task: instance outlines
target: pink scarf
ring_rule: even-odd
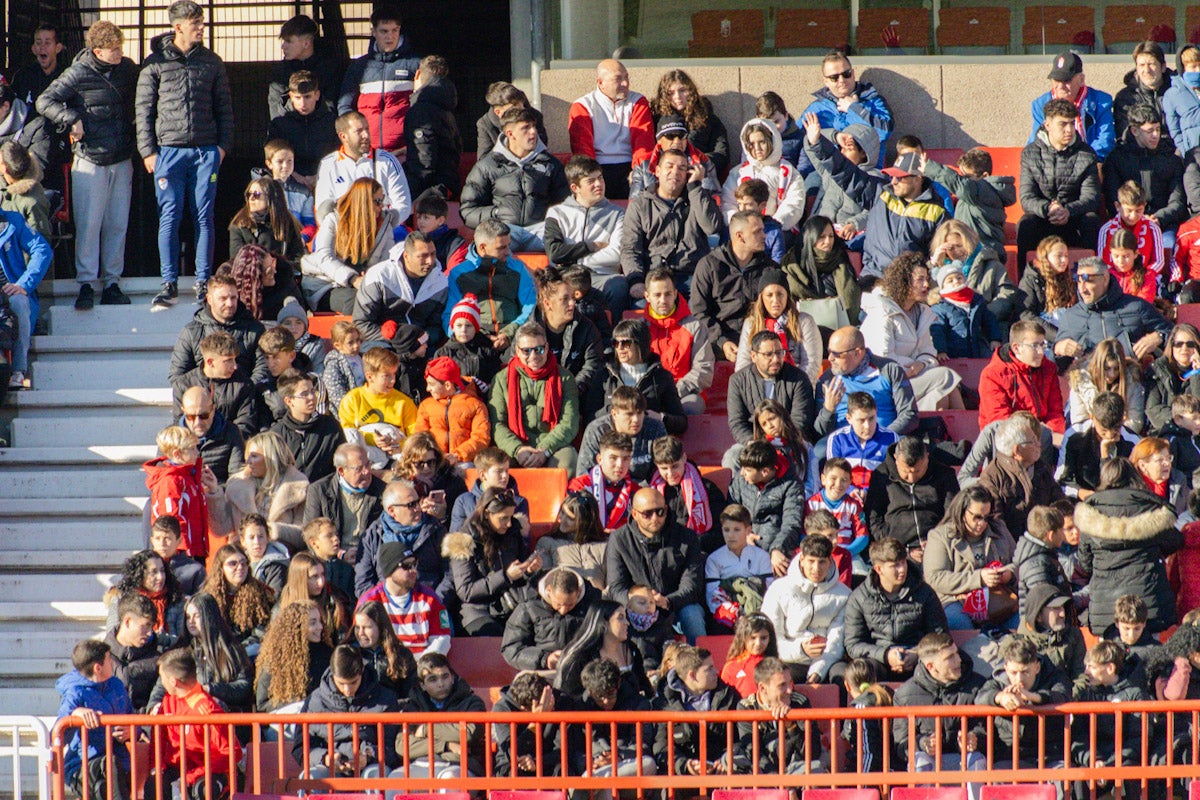
[[[622,482],[610,510],[607,506],[607,487],[606,480],[598,464],[590,470],[591,490],[597,501],[601,519],[606,520],[604,527],[609,530],[617,528],[624,524],[627,519],[632,495],[635,484],[627,475]]]
[[[690,462],[685,462],[685,470],[680,487],[688,517],[685,527],[699,534],[707,533],[711,529],[713,522],[709,499],[700,474],[696,466]],[[657,471],[651,477],[650,486],[663,494],[666,482]]]

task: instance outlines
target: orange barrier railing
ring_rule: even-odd
[[[1077,703],[1008,711],[996,707],[964,706],[811,709],[791,712],[781,721],[762,711],[555,713],[231,714],[212,717],[106,716],[96,729],[85,729],[77,717],[60,718],[52,733],[54,800],[65,800],[63,765],[67,744],[78,732],[84,749],[98,745],[108,766],[106,786],[82,786],[82,800],[142,796],[142,790],[165,797],[161,770],[167,763],[166,728],[184,725],[203,730],[205,777],[219,775],[239,790],[259,794],[329,791],[352,792],[394,790],[409,792],[562,789],[629,791],[663,790],[774,787],[878,787],[884,790],[893,786],[1022,783],[1087,783],[1094,799],[1102,782],[1124,782],[1126,796],[1148,796],[1152,783],[1200,778],[1200,701],[1179,702]],[[347,748],[353,754],[370,753],[347,776],[313,777],[309,730],[333,743],[336,725],[352,725]],[[943,768],[942,734],[957,727],[962,738],[974,728],[986,728],[975,748],[985,759],[985,768],[968,770],[965,754]],[[897,725],[909,730],[906,748],[882,747],[880,772],[860,772],[868,727],[878,722],[888,744]],[[216,730],[244,742],[245,756],[235,769],[213,770],[210,740]],[[1000,741],[994,722],[999,719],[1037,726],[1037,753],[1021,752]],[[468,754],[468,773],[457,777],[415,775],[428,769],[418,752]],[[676,770],[680,734],[698,726],[710,733],[699,737],[696,775]],[[915,726],[918,720],[935,725],[931,772],[913,772],[918,746]],[[595,743],[598,732],[615,742],[619,726],[632,726],[629,752],[604,756]],[[115,793],[113,763],[122,747],[129,747],[129,791]],[[1116,757],[1098,764],[1098,721],[1115,724],[1115,740],[1100,743]],[[501,749],[495,738],[500,728],[508,732],[507,763],[527,766],[516,774],[496,768]],[[1073,734],[1085,730],[1090,760],[1072,759]],[[805,725],[798,754],[789,750],[788,725]],[[1135,735],[1140,741],[1135,759],[1125,761],[1121,754],[1126,735]],[[1047,752],[1051,731],[1062,731],[1062,751]],[[518,734],[528,728],[534,734],[532,747],[519,749]],[[736,751],[732,775],[717,755]],[[759,772],[763,756],[774,756],[775,771]],[[456,756],[439,757],[431,771],[455,764]],[[212,780],[206,780],[203,800],[217,800]],[[381,777],[360,777],[362,769],[376,765]],[[1037,762],[1029,768],[1010,768],[1021,757]],[[854,721],[849,741],[841,737],[845,721]],[[774,736],[762,736],[758,722],[774,728]],[[194,769],[185,752],[180,774]],[[611,767],[610,775],[594,775],[600,764]],[[804,767],[791,775],[784,772],[789,764]],[[398,767],[386,761],[391,752]]]

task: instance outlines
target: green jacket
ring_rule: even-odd
[[[540,450],[556,451],[571,445],[579,429],[580,423],[580,412],[578,391],[574,376],[560,368],[563,390],[563,409],[558,424],[551,428],[541,419],[545,386],[545,381],[534,381],[520,372],[520,404],[524,413],[525,431],[532,437],[531,441],[522,441],[508,425],[508,402],[507,371],[503,368],[494,379],[488,404],[495,445],[513,457],[521,446],[532,446]]]
[[[51,236],[49,217],[49,202],[40,181],[40,169],[37,169],[36,174],[24,179],[16,181],[0,190],[0,209],[17,212],[22,215],[27,225],[49,241]]]

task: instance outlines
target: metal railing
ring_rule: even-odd
[[[36,796],[39,800],[51,800],[51,754],[49,729],[39,718],[32,716],[0,716],[0,761],[7,762],[10,772],[8,785],[11,789],[11,794],[0,792],[17,800],[22,800]]]

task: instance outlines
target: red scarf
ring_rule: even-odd
[[[535,382],[545,380],[542,420],[552,428],[557,425],[563,409],[563,387],[557,359],[552,351],[547,350],[547,362],[541,370],[531,371],[515,356],[510,360],[507,369],[507,407],[509,428],[520,439],[526,443],[530,442],[525,427],[524,412],[520,388],[520,373],[524,375]]]
[[[700,474],[696,466],[690,462],[685,462],[685,471],[679,487],[689,517],[684,526],[698,534],[708,533],[713,523],[710,502]],[[666,483],[659,472],[655,470],[649,485],[665,495]]]
[[[651,336],[650,349],[658,356],[663,367],[678,381],[692,370],[692,336],[680,323],[691,313],[684,298],[680,296],[674,311],[666,317],[659,317],[648,306],[646,316]]]
[[[1079,112],[1075,122],[1076,131],[1086,144],[1087,141],[1087,132],[1084,118],[1083,105],[1088,92],[1088,87],[1084,85],[1074,102]]]
[[[786,326],[786,317],[781,317],[777,319],[766,318],[764,322],[765,329],[774,332],[779,338],[784,350],[784,355],[786,363],[794,366],[795,364],[789,344],[788,335],[788,330]]]
[[[143,589],[138,589],[139,593],[151,600],[155,606],[156,614],[155,632],[168,633],[175,633],[167,630],[166,620],[167,598],[167,594],[165,589],[153,594]]]
[[[1168,492],[1169,480],[1159,483],[1152,481],[1147,475],[1142,474],[1143,479],[1148,489],[1157,496],[1163,499],[1167,499]]]
[[[608,485],[599,464],[590,469],[589,475],[591,482],[590,488],[597,501],[601,519],[606,520],[604,527],[609,530],[618,528],[627,521],[632,495],[636,485],[628,475],[622,480],[616,492],[611,509],[607,506]]]

